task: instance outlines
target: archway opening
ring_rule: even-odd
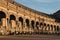
[[[49,24],[46,25],[49,27]]]
[[[44,23],[44,26],[46,26],[46,23]]]
[[[59,26],[57,26],[57,31],[59,31]]]
[[[10,21],[9,22],[11,27],[15,27],[16,25],[16,17],[14,15],[10,15]]]
[[[22,24],[23,26],[23,18],[21,17],[19,17],[19,20]]]
[[[39,22],[36,22],[36,26],[38,30],[39,27]]]
[[[16,17],[14,15],[10,15],[10,20],[16,20]]]
[[[54,29],[56,32],[56,26],[54,24]]]
[[[40,27],[44,26],[43,25],[42,21],[40,24]]]
[[[0,21],[0,25],[2,25],[2,19],[1,21],[2,18],[6,18],[6,14],[4,12],[0,11]]]
[[[33,19],[31,22],[32,29],[33,28],[34,30],[34,23],[35,23]]]
[[[47,27],[45,22],[44,25],[44,30],[47,31]]]
[[[29,29],[29,19],[26,19],[26,27],[27,25]]]
[[[53,31],[53,25],[51,25],[51,31]]]
[[[47,23],[48,31],[50,30],[50,25],[48,24]]]

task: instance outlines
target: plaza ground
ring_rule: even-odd
[[[60,40],[60,35],[10,35],[8,36],[0,36],[0,40]]]

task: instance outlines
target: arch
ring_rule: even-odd
[[[23,18],[21,17],[19,17],[19,20],[22,24],[23,26]]]
[[[57,31],[59,31],[59,26],[57,26]]]
[[[51,25],[47,24],[48,27]]]
[[[51,25],[47,24],[48,30],[50,30],[50,26]]]
[[[15,27],[16,25],[16,17],[14,15],[10,15],[10,19],[9,22],[11,27]]]
[[[27,19],[25,20],[28,27],[29,29],[29,19]]]
[[[0,11],[0,25],[2,25],[2,21],[1,20],[2,18],[6,18],[6,14],[2,11]]]
[[[2,18],[6,18],[6,14],[4,12],[0,11],[0,20]]]
[[[36,22],[36,24],[37,30],[39,26],[39,22]]]
[[[39,22],[36,22],[36,25],[39,25]]]
[[[54,28],[56,32],[56,25],[54,25]]]
[[[33,28],[34,30],[34,25],[35,23],[33,19],[31,22],[32,29]]]
[[[53,25],[51,25],[51,30],[53,30]]]
[[[46,23],[44,23],[44,26],[46,26]]]
[[[14,15],[10,15],[10,20],[16,20],[16,17]]]
[[[50,26],[53,27],[53,25]]]
[[[40,27],[44,25],[43,24],[41,21],[40,26]]]

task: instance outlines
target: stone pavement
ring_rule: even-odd
[[[58,35],[12,35],[8,36],[0,36],[0,40],[60,40],[60,36]]]

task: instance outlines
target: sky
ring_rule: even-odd
[[[20,2],[19,3],[24,5],[28,7],[36,10],[42,12],[49,14],[52,14],[59,10],[60,10],[60,0],[15,0],[16,2]]]

